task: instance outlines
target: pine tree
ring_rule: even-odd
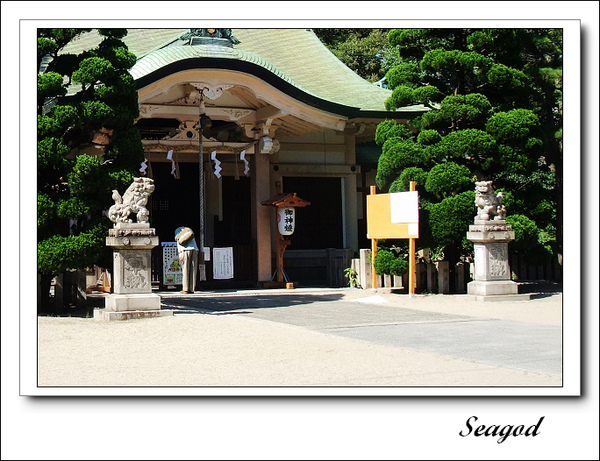
[[[110,254],[104,245],[109,222],[102,212],[112,204],[111,189],[123,191],[131,182],[143,159],[143,146],[134,122],[139,114],[136,85],[128,71],[135,63],[136,59],[121,40],[127,33],[125,29],[97,29],[103,40],[96,48],[77,55],[60,53],[66,45],[88,29],[38,29],[38,36],[38,153],[37,168],[38,206],[38,271],[42,276],[43,305],[47,303],[51,278],[62,272],[90,267],[95,264],[110,267]]]
[[[386,103],[388,111],[415,104],[422,104],[431,110],[411,122],[410,131],[392,121],[383,122],[378,127],[376,141],[382,148],[376,179],[379,189],[392,192],[407,190],[410,179],[417,181],[421,199],[421,245],[443,249],[447,260],[455,262],[460,254],[470,250],[470,243],[464,237],[475,214],[473,180],[492,179],[497,188],[505,190],[504,199],[515,226],[519,227],[526,216],[533,225],[526,228],[540,244],[527,249],[547,258],[550,250],[560,252],[560,224],[562,108],[562,35],[560,30],[532,29],[396,29],[389,32],[390,43],[398,49],[401,63],[387,72],[386,80],[393,93]]]

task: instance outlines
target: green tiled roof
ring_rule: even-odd
[[[192,58],[219,58],[251,63],[262,67],[281,79],[308,94],[329,102],[366,111],[378,111],[385,112],[385,100],[391,95],[391,91],[370,83],[363,79],[337,59],[322,43],[310,29],[233,29],[232,34],[241,42],[233,48],[206,45],[194,46],[183,46],[183,42],[177,39],[189,29],[128,29],[128,34],[123,40],[132,52],[138,57],[138,61],[131,71],[134,78],[138,79],[169,64]],[[103,38],[93,31],[83,35],[66,47],[63,52],[74,53],[97,46]],[[421,105],[402,109],[403,112],[421,112],[425,110]]]
[[[200,58],[229,59],[249,62],[261,66],[280,78],[293,85],[300,88],[294,81],[262,57],[256,54],[237,49],[219,46],[196,45],[198,46],[176,46],[166,47],[152,52],[141,58],[130,71],[135,80],[139,79],[169,64],[186,59]]]

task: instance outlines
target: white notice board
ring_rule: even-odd
[[[228,279],[232,279],[234,276],[233,247],[225,247],[223,248],[213,248],[213,277],[215,280]]]

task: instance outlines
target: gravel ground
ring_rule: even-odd
[[[62,317],[38,317],[38,386],[174,386],[217,386],[221,387],[250,386],[420,386],[561,386],[561,376],[536,373],[484,364],[458,358],[342,337],[287,324],[246,316],[206,312],[193,314],[178,314],[168,317],[112,322],[103,322],[88,318]],[[562,294],[557,294],[528,301],[488,303],[477,303],[464,296],[435,295],[410,297],[371,291],[346,289],[340,292],[344,301],[363,302],[366,309],[378,303],[427,312],[447,313],[547,325],[562,325]],[[302,294],[303,290],[295,290],[294,294]]]

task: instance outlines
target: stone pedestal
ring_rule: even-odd
[[[106,244],[113,248],[113,293],[105,299],[105,308],[95,310],[94,318],[104,320],[150,317],[166,315],[173,315],[173,311],[161,311],[161,303],[160,296],[152,293],[151,278],[151,249],[158,245],[158,238],[155,234],[155,229],[149,227],[149,223],[129,223],[117,222],[113,228],[109,230],[109,235],[106,239]]]
[[[515,238],[515,234],[505,220],[481,220],[475,219],[475,225],[470,225],[467,237],[474,245],[474,262],[475,268],[473,281],[467,284],[467,293],[476,297],[481,301],[530,300],[530,295],[519,295],[518,290],[518,285],[511,280],[511,273],[508,261],[508,243]]]

